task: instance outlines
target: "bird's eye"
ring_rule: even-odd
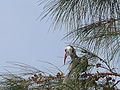
[[[72,49],[72,53],[74,53],[74,49]]]
[[[67,50],[68,49],[65,49],[65,53]]]

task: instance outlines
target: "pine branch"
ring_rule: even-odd
[[[109,75],[116,76],[120,77],[120,73],[116,73],[108,72],[100,72],[102,73],[98,72],[100,73],[89,73],[85,75],[90,76],[98,76],[102,75],[105,76]]]
[[[112,88],[116,86],[120,81],[119,79],[112,87]]]

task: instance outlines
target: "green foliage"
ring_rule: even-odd
[[[58,27],[65,26],[67,31],[67,35],[64,37],[71,39],[73,45],[77,45],[76,44],[79,46],[85,47],[91,51],[93,51],[99,54],[103,53],[102,54],[102,56],[108,60],[116,60],[116,56],[117,58],[120,53],[119,51],[120,49],[120,40],[119,42],[120,36],[120,17],[119,13],[120,9],[119,0],[46,0],[47,4],[44,8],[43,17],[46,17],[47,15],[53,19],[53,22],[56,28],[58,25]]]
[[[1,86],[3,88],[5,89],[3,90],[27,90],[28,88],[28,86],[24,79],[20,77],[16,76],[12,74],[10,74],[6,76],[2,76],[5,77],[3,79],[5,80],[1,81],[0,87]]]
[[[73,75],[68,81],[68,82],[64,84],[63,81],[66,76],[63,74],[62,70],[53,64],[50,64],[54,67],[57,67],[58,73],[54,75],[50,75],[49,72],[44,72],[32,66],[26,64],[18,63],[14,63],[14,65],[19,66],[20,69],[24,69],[25,73],[21,72],[17,74],[11,74],[13,73],[5,74],[1,75],[3,79],[0,83],[0,86],[4,88],[3,90],[40,90],[38,89],[45,90],[107,90],[108,89],[112,90],[116,90],[117,88],[117,86],[116,86],[119,82],[119,80],[115,80],[115,78],[114,77],[120,77],[120,74],[117,73],[108,66],[107,67],[107,62],[104,61],[104,60],[93,53],[84,49],[82,49],[82,54],[83,52],[87,55],[89,55],[95,58],[92,58],[93,59],[97,60],[95,59],[98,58],[100,60],[101,64],[99,63],[93,63],[91,69],[88,69],[88,72],[82,71],[84,73],[81,73],[81,68],[85,66],[84,64],[80,65],[81,64],[75,65],[75,67],[72,71]],[[94,73],[90,71],[92,68],[98,68],[103,69],[109,71],[107,72],[98,72]],[[78,60],[75,60],[74,64],[78,63]],[[37,71],[39,70],[39,72],[36,72],[37,69]],[[87,58],[83,58],[81,59],[85,59]],[[49,64],[51,63],[46,63]],[[91,60],[87,60],[89,61]],[[26,67],[26,71],[25,69]],[[111,76],[115,76],[113,77]],[[34,73],[35,72],[37,73]]]

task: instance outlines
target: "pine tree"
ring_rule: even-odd
[[[96,89],[97,88],[107,90],[113,90],[117,88],[117,84],[119,83],[119,79],[114,79],[114,76],[119,77],[119,67],[115,67],[120,64],[118,63],[120,58],[120,25],[119,27],[120,19],[120,7],[119,0],[46,0],[48,1],[43,13],[44,17],[48,16],[52,18],[53,22],[53,26],[58,27],[65,27],[65,28],[67,32],[66,36],[63,38],[67,38],[71,41],[70,45],[71,44],[77,48],[81,53],[86,55],[86,54],[91,56],[93,58],[88,62],[93,64],[90,65],[90,70],[92,69],[94,70],[87,75],[86,73],[86,79],[83,79],[82,84],[79,80],[80,78],[76,81],[72,81],[67,85],[71,86],[75,86],[72,88],[76,88],[75,90],[84,88],[83,89],[83,90],[92,88]],[[96,73],[94,68],[99,68],[99,70],[97,69]]]

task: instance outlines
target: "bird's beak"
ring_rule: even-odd
[[[65,53],[64,58],[64,64],[65,64],[67,56]]]

